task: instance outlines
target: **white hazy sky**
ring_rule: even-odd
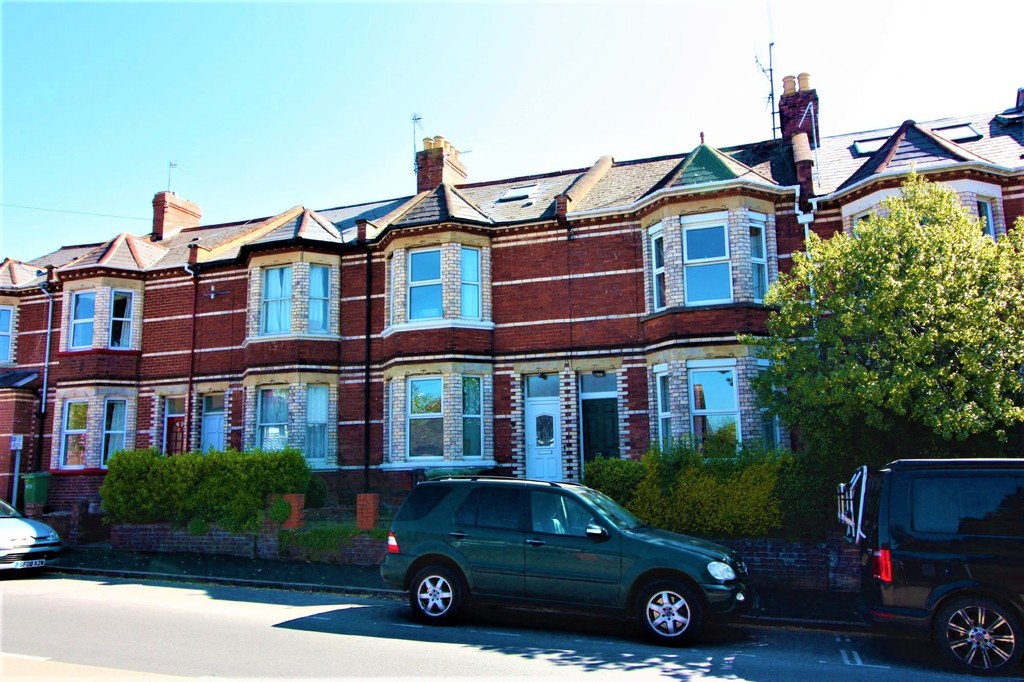
[[[275,214],[298,204],[317,209],[412,195],[414,139],[441,134],[463,151],[471,182],[585,167],[606,153],[623,160],[690,151],[704,131],[709,144],[721,147],[772,138],[767,81],[754,59],[768,64],[768,44],[773,40],[776,94],[783,75],[808,71],[820,97],[823,136],[1009,108],[1024,80],[1021,47],[1024,3],[1012,0],[851,2],[847,1],[722,0],[665,2],[349,3],[174,2],[170,3],[2,2],[2,168],[0,256],[29,261],[63,245],[103,241],[123,232],[145,235],[151,230],[152,196],[168,187],[168,162],[176,162],[170,189],[202,206],[204,225]],[[412,131],[411,114],[421,114],[423,130]]]

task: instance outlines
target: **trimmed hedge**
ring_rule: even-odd
[[[587,463],[583,480],[586,484],[607,494],[649,524],[681,533],[720,538],[784,536],[794,538],[823,537],[834,524],[834,485],[851,472],[840,472],[811,456],[734,445],[719,452],[702,451],[682,438],[665,451],[655,447],[640,459],[601,459]]]
[[[306,493],[312,473],[300,452],[288,449],[278,452],[224,450],[167,457],[152,449],[117,452],[111,459],[106,477],[100,491],[104,510],[110,521],[124,523],[152,523],[165,522],[197,532],[213,523],[231,532],[256,531],[260,526],[269,495],[275,493]]]

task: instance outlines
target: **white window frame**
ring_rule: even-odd
[[[130,349],[132,346],[132,328],[135,292],[130,290],[113,289],[111,293],[110,322],[108,329],[108,347],[112,349]],[[118,296],[125,296],[127,299],[127,309],[124,317],[115,317],[115,311],[116,307],[115,302]],[[115,340],[114,329],[115,323],[122,323],[122,331],[120,338],[126,338],[126,343],[123,345],[115,345]]]
[[[483,415],[483,397],[484,383],[483,376],[477,375],[466,375],[462,377],[461,388],[463,407],[462,421],[463,441],[462,457],[469,459],[478,459],[483,457],[484,444]],[[465,436],[467,429],[467,419],[472,420],[476,420],[476,426],[472,428],[478,434],[479,450],[479,454],[467,455],[465,451]],[[466,381],[474,381],[478,382],[478,403],[476,407],[476,412],[471,412],[467,411],[466,399]]]
[[[409,322],[415,322],[427,320],[436,320],[444,318],[444,288],[443,284],[444,270],[444,263],[443,250],[438,247],[436,248],[419,249],[407,252],[407,260],[406,317]],[[437,315],[427,316],[414,316],[413,301],[413,290],[419,288],[427,288],[436,286],[440,294],[440,308]],[[432,252],[436,253],[438,260],[438,278],[434,279],[413,281],[413,259],[417,256]]]
[[[664,234],[660,223],[649,231],[650,256],[652,277],[651,283],[652,289],[652,304],[654,312],[664,310],[667,306],[667,286],[664,241]],[[658,260],[659,250],[660,252],[660,266]]]
[[[101,455],[101,467],[107,467],[111,458],[115,452],[126,448],[127,435],[128,401],[123,398],[108,398],[104,400],[103,415],[103,435]],[[120,403],[121,412],[121,429],[115,429],[110,421],[110,407]]]
[[[735,361],[708,360],[706,361],[688,361],[687,366],[687,377],[690,406],[690,426],[692,434],[697,437],[696,421],[698,417],[735,416],[737,444],[742,442],[742,415],[738,384],[739,376]],[[727,372],[732,374],[732,399],[733,407],[729,409],[713,409],[697,407],[695,375],[704,372]]]
[[[325,384],[308,384],[306,388],[306,456],[309,461],[319,463],[326,462],[328,452],[330,395],[329,386]],[[314,397],[323,400],[323,421],[313,421],[310,417]],[[319,440],[319,455],[314,457],[312,444],[314,439]]]
[[[405,411],[406,433],[406,453],[407,459],[416,461],[442,459],[444,455],[444,429],[443,425],[445,413],[444,377],[440,375],[434,376],[424,376],[408,377],[406,383],[406,402]],[[438,455],[413,455],[412,450],[412,421],[425,419],[436,419],[441,420],[442,428],[442,440],[441,444],[442,452]],[[413,415],[412,404],[414,393],[413,388],[414,382],[435,381],[440,382],[440,410],[436,413],[424,413]]]
[[[482,318],[483,309],[482,292],[482,250],[474,247],[462,246],[460,250],[460,316],[464,319],[478,320]],[[465,255],[468,251],[476,254],[476,269],[475,280],[466,278]],[[477,314],[467,314],[466,308],[467,290],[476,290]]]
[[[770,282],[768,267],[767,226],[767,216],[761,214],[749,213],[749,231],[756,229],[760,231],[759,245],[761,252],[761,258],[755,257],[753,239],[751,239],[750,259],[751,265],[752,296],[754,301],[759,303],[763,301],[768,289]],[[758,297],[758,286],[759,279],[763,293]],[[761,277],[757,275],[759,267],[761,271]]]
[[[294,286],[292,265],[284,265],[264,268],[261,274],[260,328],[260,334],[264,336],[282,335],[291,333],[292,294]],[[283,288],[282,295],[278,297],[269,298],[267,283],[269,274],[283,271],[287,273],[283,281],[287,282],[287,286]],[[272,305],[283,305],[287,313],[278,317],[288,322],[284,329],[276,329],[271,332],[268,328],[268,315]]]
[[[89,405],[88,400],[66,400],[63,405],[60,462],[60,469],[82,469],[86,468],[88,453],[88,419]],[[83,443],[81,464],[68,464],[67,459],[69,437],[81,437]],[[69,424],[72,409],[76,406],[84,406],[86,425],[80,429],[70,429]]]
[[[330,299],[331,293],[332,270],[331,266],[322,264],[311,264],[309,270],[309,297],[307,313],[307,332],[313,334],[329,334],[331,325],[330,317],[331,305]],[[313,290],[314,272],[318,270],[326,271],[326,290],[323,296],[313,296]],[[323,312],[323,329],[313,329],[313,316],[314,306],[322,306]]]
[[[670,374],[667,370],[654,373],[655,384],[655,394],[658,424],[658,441],[663,451],[671,446],[672,439],[671,422],[671,394],[670,390],[671,384]]]
[[[11,306],[0,306],[0,364],[13,363],[15,307]],[[3,321],[6,315],[6,323],[4,326]]]
[[[390,293],[388,316],[388,327],[392,326],[397,322],[396,309],[396,300],[398,300],[397,284],[398,276],[396,265],[396,254],[391,254],[388,259],[389,270],[388,273],[389,295]]]
[[[976,201],[978,216],[984,223],[983,228],[983,233],[993,239],[996,239],[996,230],[994,214],[994,199],[987,197],[978,197]]]
[[[287,447],[289,440],[289,422],[288,411],[286,410],[284,422],[270,421],[265,421],[263,412],[264,392],[272,392],[276,394],[283,392],[285,400],[288,401],[290,396],[289,387],[285,386],[261,386],[256,388],[256,445],[257,449],[268,451],[264,443],[265,439],[264,430],[270,427],[283,427],[285,446]]]
[[[91,349],[95,331],[96,295],[95,291],[90,290],[88,291],[78,291],[72,292],[71,301],[71,307],[69,315],[69,349],[74,350]],[[78,303],[80,299],[85,297],[91,297],[93,309],[92,316],[77,318],[76,316]],[[75,344],[76,330],[81,327],[89,329],[88,340],[88,344]]]
[[[727,212],[692,216],[684,216],[680,219],[682,231],[684,296],[686,306],[695,306],[710,305],[733,302],[734,298],[731,257],[729,221]],[[693,272],[700,268],[726,265],[728,289],[728,296],[724,298],[708,299],[695,299],[687,278],[688,273]],[[691,231],[704,230],[720,228],[724,239],[724,255],[702,258],[690,258],[687,235]]]

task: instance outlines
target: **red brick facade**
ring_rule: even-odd
[[[169,452],[216,447],[297,446],[327,481],[331,496],[351,501],[361,491],[396,497],[425,471],[459,469],[577,480],[591,455],[639,457],[663,435],[701,437],[725,424],[745,440],[788,438],[763,419],[749,388],[759,362],[736,336],[763,333],[767,315],[758,287],[787,270],[808,229],[824,237],[849,228],[853,217],[899,187],[903,174],[888,172],[857,180],[858,169],[875,158],[855,154],[857,135],[821,139],[817,156],[792,139],[818,125],[817,94],[802,78],[780,100],[784,140],[619,163],[603,156],[594,167],[486,183],[469,183],[456,149],[437,137],[418,154],[418,193],[408,198],[319,211],[295,208],[272,218],[200,227],[200,208],[165,191],[155,197],[153,233],[143,238],[123,234],[98,247],[66,247],[28,263],[8,262],[0,281],[0,306],[12,312],[11,353],[0,391],[0,495],[10,497],[14,469],[9,434],[25,435],[20,472],[51,471],[49,508],[66,510],[84,498],[95,509],[107,455],[120,447],[156,447]],[[995,116],[971,124],[984,128],[957,158],[939,159],[920,172],[953,185],[967,204],[977,195],[993,202],[997,234],[1024,213],[1024,176],[1013,156],[1024,150],[1024,135]],[[973,143],[986,144],[985,159],[1006,147],[988,166],[971,161]],[[717,154],[721,164],[694,170],[691,161]],[[816,115],[799,122],[810,103]]]

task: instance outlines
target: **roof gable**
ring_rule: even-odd
[[[841,190],[887,172],[907,172],[913,167],[925,168],[929,166],[971,162],[992,163],[986,159],[968,150],[954,142],[948,140],[921,126],[911,119],[903,123],[859,168],[836,189]]]
[[[764,176],[748,166],[709,145],[702,144],[689,154],[667,184],[667,187],[673,188],[743,179],[750,179],[758,182],[778,185],[773,179]]]

